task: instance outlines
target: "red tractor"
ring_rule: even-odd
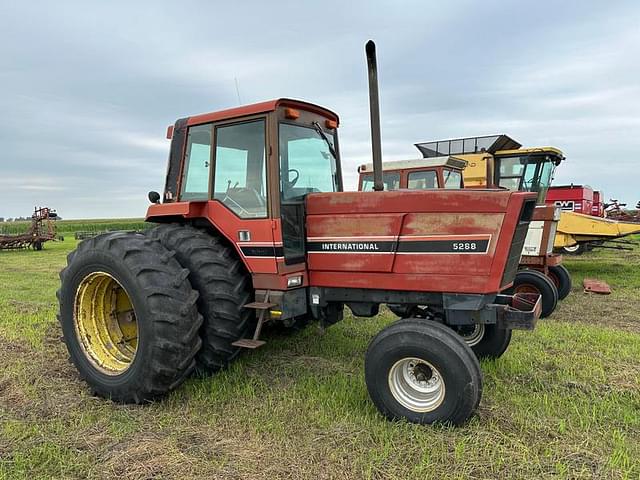
[[[164,194],[151,192],[147,220],[156,226],[145,233],[109,233],[81,242],[61,273],[60,320],[71,359],[96,394],[122,402],[145,402],[176,388],[195,369],[214,372],[228,365],[243,348],[259,348],[261,328],[268,321],[290,325],[313,317],[326,327],[342,319],[345,304],[357,316],[372,317],[384,303],[425,305],[419,316],[402,319],[384,328],[370,343],[365,358],[365,381],[372,400],[385,416],[420,423],[446,422],[461,424],[477,409],[483,381],[477,356],[455,331],[479,325],[492,332],[493,342],[504,343],[512,328],[532,329],[541,312],[538,294],[499,295],[513,282],[536,197],[533,193],[490,190],[382,191],[380,146],[374,44],[367,43],[370,81],[376,192],[343,192],[337,131],[339,116],[322,107],[301,101],[282,99],[180,119],[170,129],[171,145]]]

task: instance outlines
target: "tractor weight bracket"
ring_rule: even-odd
[[[537,320],[540,316],[542,307],[541,296],[537,294],[527,293],[517,293],[513,295],[498,294],[491,301],[474,309],[472,304],[466,304],[450,305],[445,311],[447,324],[454,325],[471,325],[475,323],[488,324],[494,324],[503,329],[521,329],[530,330],[534,329]],[[491,298],[489,295],[484,298]]]

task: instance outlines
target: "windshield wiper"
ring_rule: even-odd
[[[334,159],[335,160],[337,161],[337,154],[328,138],[318,123],[319,122],[313,121],[312,125],[320,137],[324,140],[328,147],[330,152]]]

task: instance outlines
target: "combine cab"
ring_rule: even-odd
[[[424,305],[416,314],[387,326],[371,341],[365,359],[365,379],[372,401],[387,418],[404,418],[416,423],[463,423],[478,406],[483,381],[477,357],[457,331],[484,332],[505,351],[513,328],[532,329],[541,311],[537,294],[500,295],[513,284],[524,239],[535,205],[536,194],[503,190],[378,191],[382,186],[374,43],[367,43],[371,97],[373,151],[376,164],[373,192],[343,192],[338,139],[339,116],[324,107],[296,100],[282,99],[180,119],[170,130],[171,146],[164,194],[151,192],[147,220],[156,226],[147,233],[109,233],[82,242],[61,275],[60,320],[71,359],[97,394],[123,402],[145,402],[176,388],[193,370],[216,371],[228,365],[243,348],[253,349],[265,344],[260,332],[265,322],[280,322],[286,326],[316,318],[325,327],[341,320],[345,304],[357,316],[376,316],[380,304]]]

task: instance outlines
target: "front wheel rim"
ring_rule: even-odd
[[[127,371],[133,362],[138,348],[138,324],[132,303],[128,294],[122,286],[111,274],[104,272],[92,272],[83,278],[77,287],[74,303],[74,323],[79,345],[84,355],[95,368],[105,374],[113,376],[122,374]]]
[[[485,324],[475,324],[473,325],[463,326],[458,328],[457,332],[463,339],[468,346],[471,347],[475,346],[481,342],[485,334]]]
[[[445,396],[445,383],[441,374],[430,362],[414,357],[407,357],[396,362],[389,371],[388,382],[390,390],[394,398],[404,407],[414,412],[423,413],[434,411],[443,403]]]

